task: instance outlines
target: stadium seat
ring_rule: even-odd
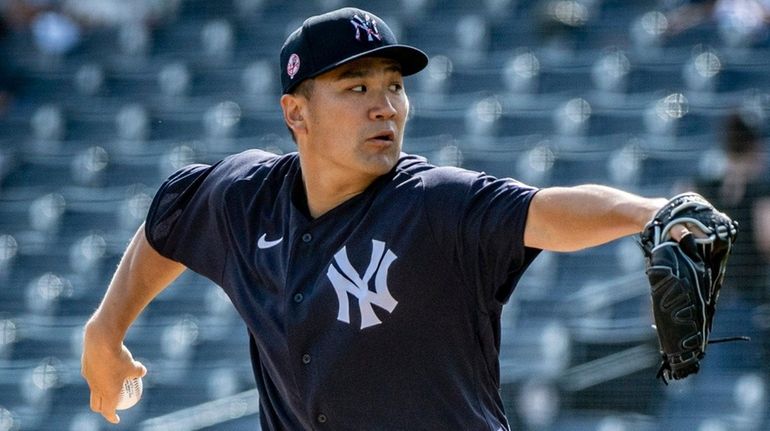
[[[501,77],[506,90],[513,94],[529,94],[538,92],[540,88],[539,77],[540,79],[540,63],[535,53],[528,48],[524,47],[516,48],[515,53],[511,58],[507,59],[505,63],[500,69]]]
[[[201,30],[200,39],[203,56],[205,60],[218,64],[226,63],[231,60],[234,51],[235,39],[235,30],[228,20],[219,18],[211,20],[205,23]]]
[[[450,73],[449,80],[452,93],[457,94],[470,93],[489,94],[495,92],[502,92],[506,90],[504,84],[501,80],[501,74],[497,68],[482,68],[469,66],[467,67],[452,67],[449,71]]]
[[[614,93],[621,93],[625,92],[628,85],[628,78],[631,68],[630,62],[623,50],[617,49],[611,49],[606,52],[592,64],[591,75],[594,87],[602,91]]]
[[[66,133],[66,120],[63,112],[60,106],[53,104],[47,104],[39,107],[30,120],[32,133],[37,141],[58,141],[64,138]]]
[[[12,235],[8,234],[0,234],[0,281],[6,281],[10,272],[11,267],[18,253],[18,243]]]
[[[177,100],[189,94],[193,79],[192,73],[184,62],[179,61],[169,63],[161,68],[157,76],[157,83],[160,89],[162,96],[168,101]]]
[[[29,360],[23,363],[19,361],[12,361],[10,362],[4,362],[0,367],[0,374],[3,378],[0,384],[0,418],[9,423],[14,424],[18,427],[20,420],[18,416],[20,410],[25,409],[25,401],[20,389],[21,389],[22,374],[26,369],[29,364]]]
[[[613,109],[601,108],[597,108],[594,102],[591,110],[586,131],[586,134],[591,137],[596,137],[616,135],[640,135],[646,132],[644,118],[644,112],[640,109],[632,108],[617,108]]]
[[[606,170],[609,153],[603,149],[596,149],[592,150],[562,150],[557,152],[554,162],[552,175],[553,181],[553,185],[564,186],[569,186],[590,183],[606,183],[608,179],[608,175]]]
[[[128,102],[140,102],[158,93],[158,91],[163,89],[158,82],[158,73],[155,66],[140,64],[135,64],[129,67],[120,66],[120,65],[110,68],[107,75],[107,94],[109,98]]]
[[[249,96],[256,98],[268,98],[272,101],[278,97],[280,85],[272,74],[274,67],[269,60],[266,58],[252,61],[244,68],[240,77],[241,87]]]
[[[539,78],[539,91],[542,93],[562,93],[576,97],[584,95],[593,85],[591,73],[591,67],[588,65],[567,65],[563,66],[541,66]]]
[[[0,72],[10,74],[9,98],[0,103],[0,430],[103,430],[103,420],[88,410],[88,390],[77,370],[83,322],[97,305],[130,238],[143,221],[156,188],[173,171],[191,162],[211,162],[249,147],[284,153],[296,150],[278,109],[277,48],[305,15],[343,4],[336,0],[302,2],[189,0],[181,3],[177,12],[156,21],[123,23],[116,28],[84,27],[76,50],[49,57],[38,51],[31,31],[7,31],[0,40],[6,62]],[[767,116],[764,92],[770,82],[767,47],[736,43],[709,21],[674,35],[659,2],[597,1],[421,0],[353,2],[385,17],[401,41],[419,46],[432,58],[426,71],[406,80],[412,111],[404,147],[438,165],[460,166],[541,186],[601,182],[646,195],[669,195],[673,183],[698,175],[700,167],[725,162],[715,150],[726,113],[738,106]],[[763,367],[739,346],[713,346],[697,380],[681,382],[666,392],[653,378],[658,349],[649,343],[647,296],[640,295],[644,275],[637,245],[632,239],[574,255],[545,252],[532,264],[502,314],[501,364],[504,401],[514,428],[566,430],[729,429],[757,430],[766,428],[766,379],[744,371]],[[144,420],[253,387],[243,324],[221,289],[187,271],[149,307],[129,333],[128,347],[151,368],[145,400],[136,408],[121,413],[121,429],[138,429]],[[576,27],[549,40],[538,14],[544,2],[561,8],[562,22]],[[254,425],[254,415],[209,428],[218,430],[239,429]],[[741,331],[729,309],[719,330]]]
[[[410,137],[421,137],[441,135],[461,136],[464,132],[464,121],[459,113],[451,113],[444,111],[432,111],[415,109],[412,116],[408,121],[408,125],[405,133]]]
[[[513,108],[503,111],[499,120],[499,127],[497,131],[497,135],[506,137],[515,136],[523,136],[536,134],[547,135],[555,133],[556,129],[554,115],[553,111],[549,108],[542,109],[538,107],[530,108]]]
[[[463,152],[462,166],[468,169],[485,172],[496,177],[508,177],[517,178],[523,164],[527,164],[529,156],[533,149],[544,144],[541,136],[533,135],[524,135],[525,136],[499,138],[495,140],[483,140],[487,144],[483,145],[478,142],[462,144],[460,148]],[[534,166],[539,166],[537,161],[533,161]],[[523,171],[530,171],[526,167]]]

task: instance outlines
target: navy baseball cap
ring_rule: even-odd
[[[424,52],[414,47],[398,43],[393,33],[384,21],[373,14],[357,8],[344,8],[308,18],[301,27],[294,31],[285,41],[280,53],[281,79],[283,94],[289,93],[303,80],[314,77],[343,64],[363,57],[374,56],[393,59],[400,62],[403,76],[411,75],[420,71],[428,64],[428,57]]]

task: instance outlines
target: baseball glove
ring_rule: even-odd
[[[700,360],[705,356],[706,344],[729,340],[709,340],[718,297],[725,273],[727,261],[737,234],[737,223],[716,209],[701,196],[695,193],[684,193],[674,197],[656,213],[640,234],[640,241],[646,260],[646,273],[650,283],[654,320],[661,351],[662,361],[657,377],[666,382],[671,379],[681,379],[698,372]],[[678,243],[670,237],[671,228],[678,224],[684,225],[691,233],[685,234]]]

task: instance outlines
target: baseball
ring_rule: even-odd
[[[118,403],[116,407],[117,410],[124,410],[133,407],[140,399],[142,394],[143,386],[141,378],[128,378],[124,380],[120,394]]]

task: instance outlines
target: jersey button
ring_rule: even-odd
[[[293,299],[295,303],[299,303],[303,301],[304,297],[302,293],[296,293],[293,298]]]
[[[312,241],[312,235],[309,233],[304,233],[301,238],[303,242],[308,243],[311,241]]]
[[[318,414],[317,419],[318,422],[321,423],[325,423],[327,420],[327,418],[325,414],[321,413],[322,414]]]
[[[312,360],[311,355],[307,354],[303,354],[301,359],[304,365],[305,364],[309,364],[311,361]]]

